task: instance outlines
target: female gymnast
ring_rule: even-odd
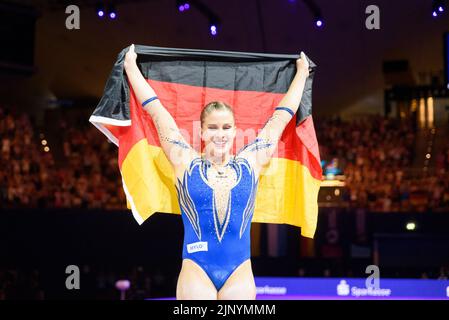
[[[229,300],[234,299],[256,299],[256,289],[250,261],[250,228],[260,171],[270,160],[285,128],[298,109],[309,72],[309,64],[303,52],[296,62],[296,74],[287,92],[254,141],[248,144],[234,155],[230,154],[236,134],[235,120],[232,108],[223,102],[217,101],[208,103],[201,112],[201,138],[205,146],[204,153],[200,154],[187,143],[180,132],[173,118],[157,98],[156,94],[139,70],[136,61],[137,56],[132,44],[125,57],[124,68],[137,99],[147,113],[151,116],[157,131],[162,149],[173,167],[176,179],[176,188],[184,226],[183,262],[177,283],[176,295],[177,299]]]

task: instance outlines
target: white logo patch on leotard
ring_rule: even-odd
[[[187,245],[187,251],[188,253],[192,253],[202,251],[208,251],[208,243],[206,242],[196,242]]]

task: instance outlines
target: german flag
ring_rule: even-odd
[[[270,116],[288,89],[296,71],[296,55],[286,55],[179,49],[135,45],[135,50],[138,56],[137,63],[142,73],[157,94],[161,102],[174,118],[184,137],[194,148],[201,152],[200,125],[200,112],[208,102],[221,100],[233,107],[237,129],[237,137],[233,147],[234,152],[253,140]],[[156,212],[180,214],[175,185],[174,171],[161,148],[156,129],[151,118],[140,106],[127,80],[123,65],[125,54],[129,48],[124,48],[119,55],[108,80],[102,98],[89,120],[114,143],[119,147],[119,166],[128,207],[139,224]],[[296,118],[289,123],[283,134],[271,161],[261,173],[256,200],[253,222],[287,224],[301,227],[301,234],[312,239],[316,230],[318,208],[317,199],[322,173],[318,146],[311,113],[312,82],[316,65],[309,60],[311,69]]]

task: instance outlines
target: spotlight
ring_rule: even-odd
[[[209,23],[208,26],[210,35],[215,37],[218,33],[218,30],[221,26],[220,18],[205,4],[201,1],[197,0],[175,0],[176,7],[179,12],[184,12],[191,9],[197,9],[204,17],[208,19]]]
[[[184,1],[177,0],[176,3],[177,1],[177,6],[179,11],[182,12],[183,12],[190,9],[190,4],[188,2]]]
[[[217,28],[216,24],[212,24],[214,23],[210,24],[210,32],[212,36],[216,36],[217,34]]]
[[[99,3],[96,6],[96,12],[99,17],[103,17],[105,14],[105,10],[103,4]]]
[[[445,12],[444,11],[444,4],[442,0],[435,0],[433,8],[433,10],[438,12],[439,13]]]
[[[111,19],[115,19],[117,17],[117,13],[115,9],[114,5],[110,5],[109,8],[108,13],[109,11],[109,16]]]
[[[214,15],[210,15],[209,18],[209,27],[210,33],[212,36],[216,36],[218,33],[218,29],[220,25],[220,21],[218,17]]]
[[[445,10],[443,1],[439,0],[434,0],[432,4],[432,15],[433,17],[437,17],[439,14],[444,12],[444,10]]]
[[[323,16],[322,16],[320,7],[317,5],[315,0],[306,0],[302,1],[304,2],[312,14],[314,18],[315,25],[320,28],[324,25]]]

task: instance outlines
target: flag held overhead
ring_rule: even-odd
[[[187,142],[200,152],[200,112],[207,103],[213,101],[223,101],[233,107],[236,125],[241,133],[241,139],[236,139],[234,151],[252,140],[270,116],[287,91],[296,71],[295,62],[299,55],[288,55],[164,48],[135,45],[137,63],[143,75],[157,94],[159,99],[175,120]],[[128,207],[139,224],[156,212],[180,214],[173,169],[161,148],[156,130],[151,118],[141,107],[128,83],[123,65],[127,47],[119,55],[107,82],[102,98],[89,120],[114,143],[119,147],[119,166]],[[296,118],[290,122],[284,131],[274,156],[260,177],[254,213],[253,222],[284,223],[299,226],[303,236],[313,237],[316,228],[318,208],[317,199],[322,174],[318,146],[312,118],[312,86],[316,65],[308,58],[310,69]]]

